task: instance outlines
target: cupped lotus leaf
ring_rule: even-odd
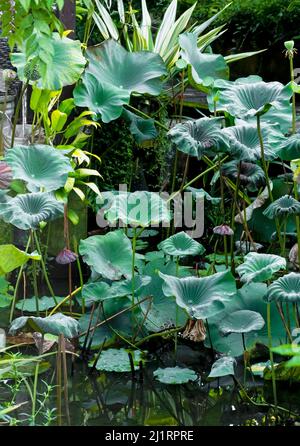
[[[23,230],[36,229],[38,228],[41,222],[48,222],[57,219],[63,215],[63,203],[57,201],[52,193],[38,192],[36,193],[20,194],[13,198],[8,197],[0,203],[0,216],[6,223],[10,223],[18,228]]]
[[[228,315],[223,319],[221,321],[219,325],[219,330],[221,334],[225,336],[234,333],[246,333],[259,330],[263,328],[265,324],[265,322],[260,313],[254,311],[248,310],[238,310]]]
[[[261,150],[259,138],[256,125],[251,123],[244,122],[244,123],[234,126],[226,128],[222,131],[228,136],[229,154],[237,160],[254,162],[261,159]],[[276,135],[283,135],[271,125],[263,123],[261,127],[262,134],[264,145],[264,153],[266,161],[271,161],[278,157],[278,150],[276,146],[272,144],[271,137],[275,138]]]
[[[250,252],[245,256],[243,264],[237,267],[237,271],[240,276],[242,282],[246,283],[253,282],[263,282],[271,279],[274,274],[275,273],[281,270],[283,270],[287,268],[286,260],[282,257],[276,255],[259,253],[254,252]]]
[[[102,351],[101,355],[97,361],[95,366],[97,370],[109,372],[130,372],[131,370],[129,355],[130,353],[132,356],[134,369],[138,371],[140,361],[143,361],[143,352],[136,350],[127,350],[123,348],[119,349],[110,349]]]
[[[236,181],[239,175],[240,184],[247,188],[251,191],[255,191],[266,184],[265,174],[262,168],[256,164],[247,162],[243,162],[239,163],[235,160],[223,164],[222,169],[223,175],[227,176],[232,179]]]
[[[65,315],[61,313],[58,313],[44,318],[40,317],[24,316],[18,318],[14,320],[11,324],[9,332],[11,335],[15,335],[18,331],[22,330],[26,327],[31,329],[31,330],[43,333],[49,333],[57,336],[61,334],[67,338],[71,339],[77,336],[79,331],[79,326],[78,321],[71,317]]]
[[[139,116],[125,109],[123,113],[124,118],[130,122],[130,126],[129,128],[131,133],[134,137],[138,144],[141,144],[145,142],[153,140],[159,135],[155,127],[155,120],[151,118],[146,119]]]
[[[291,161],[300,158],[300,132],[287,137],[280,133],[270,134],[270,138],[269,140],[271,145],[276,151],[278,155],[282,160],[287,161]]]
[[[30,260],[40,261],[41,257],[36,251],[30,254],[20,250],[15,246],[11,244],[6,245],[0,245],[0,276],[3,276],[20,267],[26,264]]]
[[[112,38],[97,46],[88,48],[86,55],[89,63],[82,81],[75,89],[74,93],[74,97],[76,105],[87,105],[92,110],[101,115],[104,122],[108,122],[121,116],[123,110],[122,106],[129,103],[131,93],[143,93],[152,95],[156,95],[160,94],[162,87],[161,77],[167,73],[163,60],[159,55],[151,52],[129,52]]]
[[[47,90],[59,90],[65,86],[72,85],[78,81],[86,65],[86,59],[82,56],[81,44],[79,40],[75,41],[64,36],[61,37],[58,33],[53,33],[52,36],[47,37],[47,47],[49,47],[47,54],[47,61],[34,58],[32,62],[37,61],[34,68],[37,73],[38,80],[34,81],[40,89]],[[26,40],[23,51],[19,53],[13,53],[11,56],[12,64],[17,68],[19,79],[26,83],[28,75],[27,71],[28,61],[25,54]]]
[[[214,87],[219,90],[217,108],[226,111],[234,117],[245,119],[263,115],[269,111],[272,106],[277,110],[287,106],[293,93],[290,83],[285,86],[278,82],[272,82],[266,83],[256,76],[250,76],[247,78],[240,78],[233,82],[220,80],[215,83]]]
[[[202,118],[193,121],[189,121],[175,125],[168,133],[172,142],[176,145],[179,150],[186,154],[200,158],[205,154],[212,151],[226,151],[228,144],[226,134],[221,129],[221,118]]]
[[[55,301],[53,297],[42,296],[44,297],[38,298],[38,309],[37,306],[36,298],[34,297],[21,300],[16,304],[16,308],[24,312],[36,312],[37,310],[42,311],[46,311],[50,309],[55,307],[56,305],[64,300],[64,298],[59,297],[55,297]]]
[[[288,217],[289,215],[293,215],[300,214],[300,203],[291,196],[287,195],[284,195],[269,205],[265,210],[263,214],[270,219],[273,219],[280,216],[284,217]]]
[[[206,87],[212,85],[215,79],[228,79],[229,75],[229,68],[223,56],[218,54],[203,53],[198,47],[197,36],[195,33],[184,33],[179,36],[179,42],[181,49],[181,58],[191,66],[191,72],[192,78],[196,84],[205,86]]]
[[[236,363],[236,361],[233,357],[229,356],[224,356],[226,357],[222,357],[213,363],[211,371],[209,375],[208,374],[208,378],[218,378],[230,375],[234,375],[234,367]]]
[[[143,191],[132,192],[134,193],[118,192],[120,193],[105,192],[101,195],[109,200],[103,215],[111,224],[121,220],[124,224],[136,227],[146,227],[164,222],[167,223],[171,220],[171,214],[169,210],[167,202],[162,199],[159,194],[153,192]]]
[[[74,90],[73,94],[76,105],[82,107],[86,107],[97,115],[98,118],[101,118],[104,123],[108,123],[120,117],[123,111],[123,106],[129,103],[130,98],[130,94],[125,90],[118,88],[113,85],[102,82],[102,80],[87,72],[83,77],[82,82],[79,83]]]
[[[196,381],[198,378],[196,372],[191,369],[177,366],[175,367],[159,368],[153,372],[154,377],[159,381],[164,384],[185,384],[191,381]]]
[[[209,324],[212,343],[215,350],[234,357],[242,355],[244,351],[241,333],[232,333],[225,337],[220,336],[219,325],[223,318],[239,310],[247,310],[254,311],[260,314],[265,321],[267,320],[267,306],[264,298],[268,289],[266,284],[262,283],[249,283],[239,289],[236,296],[228,301],[223,312],[209,319]],[[271,305],[271,319],[272,343],[274,347],[287,342],[286,332],[279,313],[275,305]],[[245,344],[248,351],[257,345],[262,344],[268,347],[268,338],[267,325],[265,324],[263,328],[259,330],[249,332],[244,334]],[[286,308],[283,309],[286,319],[290,317],[292,328],[294,327],[292,314],[292,310],[289,311],[289,316],[286,312]],[[209,348],[210,342],[207,338],[204,344]]]
[[[275,301],[291,303],[296,303],[300,302],[300,274],[292,272],[282,277],[275,281],[269,286],[267,295],[266,296],[266,300],[269,302]]]
[[[162,250],[165,254],[177,257],[181,257],[189,255],[194,255],[192,256],[201,255],[204,253],[205,249],[201,244],[192,238],[187,234],[183,231],[170,237],[159,244],[158,248]]]
[[[202,319],[206,319],[215,315],[223,311],[226,303],[234,294],[236,291],[235,281],[230,271],[215,274],[207,277],[199,278],[191,277],[183,278],[179,278],[160,273],[160,276],[164,281],[163,291],[166,296],[170,296],[174,295],[176,299],[177,305],[185,309],[189,314],[191,318]]]
[[[48,192],[56,190],[65,185],[69,173],[73,170],[70,163],[70,160],[66,157],[58,150],[51,146],[36,144],[38,145],[22,146],[16,146],[12,149],[8,151],[5,160],[12,170],[14,179],[20,179],[25,181],[29,190],[32,191],[37,191],[41,188]]]
[[[100,235],[92,236],[80,241],[79,251],[82,256],[85,263],[92,267],[94,271],[102,276],[111,280],[119,280],[124,276],[129,279],[132,275],[132,247],[129,239],[122,230],[118,230],[110,232],[105,235]]]

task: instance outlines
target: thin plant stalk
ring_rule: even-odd
[[[133,229],[132,248],[132,307],[134,307],[135,303],[135,259],[136,247],[137,235],[136,228]],[[132,323],[134,323],[134,308],[132,308]]]
[[[296,227],[297,237],[298,255],[298,268],[300,268],[300,216],[298,215],[296,215]],[[294,186],[294,192],[295,198],[298,202],[299,200],[298,185],[295,181]]]
[[[22,278],[24,266],[22,265],[19,270],[14,291],[12,303],[10,311],[10,315],[9,322],[12,322],[16,303],[19,286]],[[29,250],[29,248],[31,244],[31,238],[32,234],[30,232],[25,250],[26,255],[27,254]]]
[[[275,373],[274,360],[272,348],[272,343],[271,322],[271,305],[268,301],[267,306],[267,320],[268,340],[269,351],[271,366],[272,386],[273,390],[273,394],[275,410],[275,414],[277,414],[277,410],[278,402],[277,397],[276,378]]]
[[[37,236],[36,231],[32,231],[37,250],[41,257],[41,264],[43,273],[47,286],[52,297],[56,305],[58,304],[57,300],[56,299],[54,291],[50,282],[46,267],[43,257],[42,252],[39,241]]]
[[[175,365],[177,360],[177,355],[178,339],[177,332],[175,332],[174,337],[174,347]],[[179,308],[176,301],[175,302],[176,306],[175,321],[175,326],[177,329],[178,324],[179,310]],[[179,269],[179,256],[177,256],[176,259],[176,277],[178,277]]]
[[[37,280],[37,271],[35,262],[34,259],[32,263],[33,267],[33,286],[35,299],[36,305],[36,315],[38,316],[40,315],[39,310],[39,296]],[[31,230],[31,238],[32,250],[33,252],[35,248],[34,241],[34,237],[35,231]]]
[[[235,190],[232,204],[231,221],[231,227],[234,232],[235,224],[235,215],[238,199],[238,194],[240,183],[240,181],[241,163],[239,163]],[[234,236],[232,236],[231,239],[230,257],[231,259],[231,268],[232,274],[235,274],[235,269],[234,248]]]
[[[292,134],[295,134],[296,132],[296,100],[295,93],[293,90],[292,99]],[[294,82],[294,65],[293,60],[294,54],[293,52],[289,52],[290,72],[291,83],[292,82]]]
[[[11,147],[13,147],[15,139],[15,136],[17,124],[20,113],[22,103],[24,95],[26,92],[27,88],[29,84],[29,80],[27,80],[23,85],[21,91],[16,107],[13,124],[12,131],[11,143]]]
[[[80,284],[80,288],[82,289],[84,284],[83,275],[79,256],[78,243],[75,236],[73,238],[73,247],[74,251],[77,256],[77,258],[76,260],[79,277]],[[86,313],[85,312],[85,299],[82,294],[82,314]]]

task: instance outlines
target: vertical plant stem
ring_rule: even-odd
[[[292,99],[292,134],[295,134],[296,132],[296,101],[295,92],[293,92]],[[291,81],[294,82],[294,69],[293,58],[293,54],[290,54],[289,56],[290,68],[290,73]]]
[[[32,405],[32,421],[35,426],[36,410],[37,394],[37,390],[39,371],[39,362],[37,362],[35,370],[34,381],[33,386]]]
[[[236,184],[233,201],[232,205],[231,226],[231,227],[234,232],[235,224],[235,211],[237,206],[239,187],[240,183],[241,163],[239,163],[238,168],[237,179]],[[232,274],[235,274],[235,270],[234,249],[234,236],[232,236],[231,239],[231,247],[230,251],[231,261],[231,268]]]
[[[16,305],[18,291],[23,272],[24,266],[22,265],[19,270],[16,283],[14,290],[13,299],[10,312],[10,316],[9,320],[10,322],[14,319],[13,318],[15,307],[15,303]],[[30,232],[25,250],[25,253],[28,253],[29,248],[31,244],[31,236],[32,234]]]
[[[261,116],[257,115],[257,130],[260,144],[261,154],[261,158],[262,166],[264,171],[267,184],[267,188],[269,197],[272,203],[274,201],[268,173],[268,169],[267,164],[265,159],[264,146],[263,138],[261,128],[261,124],[260,117]],[[279,242],[281,249],[283,249],[282,244],[280,229],[280,225],[278,219],[279,218],[275,218],[275,223]]]
[[[41,264],[44,277],[49,291],[56,305],[58,304],[57,300],[56,299],[54,291],[50,282],[46,267],[43,257],[42,251],[40,245],[36,232],[37,231],[33,231],[34,240],[36,245],[37,250],[41,257]]]
[[[33,269],[33,286],[35,299],[36,305],[36,315],[38,316],[40,315],[39,310],[39,301],[37,279],[37,272],[35,260],[32,261]],[[32,251],[34,251],[35,247],[34,243],[35,235],[35,231],[33,230],[31,230],[31,237]]]
[[[174,348],[175,364],[176,366],[177,359],[177,355],[178,339],[177,332],[175,332],[174,335]],[[175,317],[175,328],[177,328],[178,324],[179,308],[175,299],[176,310]],[[178,277],[179,267],[179,256],[177,256],[176,259],[176,277]]]
[[[17,124],[20,113],[22,103],[24,95],[26,92],[29,82],[29,80],[27,80],[26,83],[23,84],[19,98],[17,104],[15,112],[12,130],[11,145],[11,147],[13,147],[15,139],[15,136]]]
[[[134,306],[135,302],[135,261],[136,245],[136,241],[137,237],[136,228],[133,229],[132,249],[132,306]],[[132,308],[132,323],[134,326],[134,308]]]
[[[272,385],[273,390],[273,394],[275,409],[275,413],[277,416],[277,408],[278,404],[277,395],[276,380],[274,363],[274,359],[272,349],[272,343],[271,322],[271,305],[268,301],[267,306],[267,320],[268,340],[269,352],[271,365]]]
[[[82,270],[79,256],[78,243],[75,236],[73,238],[73,247],[74,251],[77,256],[76,262],[79,276],[81,290],[83,288],[84,282],[83,278],[83,274]],[[85,312],[85,299],[82,293],[82,314],[86,313]]]
[[[300,270],[300,219],[299,215],[296,215],[296,227],[297,237],[298,255],[298,267]],[[294,192],[295,198],[298,202],[299,200],[298,185],[295,181],[294,186]]]
[[[61,397],[62,381],[62,368],[61,347],[61,336],[60,334],[58,341],[58,346],[56,362],[56,375],[57,395],[57,408],[56,406],[57,412],[57,419],[59,427],[61,425],[62,405]]]

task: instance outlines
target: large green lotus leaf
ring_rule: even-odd
[[[277,110],[281,110],[281,107],[286,107],[289,102],[292,95],[292,89],[290,83],[286,86],[278,82],[271,82],[267,83],[262,81],[259,77],[254,76],[250,76],[247,78],[240,78],[233,82],[220,80],[215,83],[214,87],[219,90],[219,100],[217,104],[217,109],[226,111],[233,116],[244,119],[251,118],[258,115],[260,116],[266,113],[273,107]]]
[[[300,134],[298,133],[292,135],[287,137],[280,133],[274,133],[270,135],[269,140],[271,145],[276,151],[281,159],[285,161],[289,161],[300,158]]]
[[[44,333],[48,333],[59,336],[57,335],[63,334],[67,338],[71,339],[77,336],[79,332],[79,323],[73,318],[65,315],[61,313],[58,313],[44,318],[40,317],[24,316],[18,318],[13,321],[10,327],[9,334],[15,335],[19,331],[26,327],[38,332]]]
[[[160,273],[160,277],[165,281],[163,291],[166,296],[175,296],[177,304],[186,310],[192,318],[201,319],[206,319],[213,316],[223,311],[226,302],[232,297],[236,290],[235,280],[230,272],[226,271],[202,278],[189,277],[185,278],[180,278],[174,277]]]
[[[215,79],[228,79],[229,75],[229,68],[223,56],[209,53],[204,53],[198,48],[197,39],[197,35],[194,33],[184,33],[179,36],[179,43],[181,47],[181,56],[191,67],[191,72],[192,78],[197,85],[202,85],[206,87],[212,85]]]
[[[92,282],[84,285],[82,289],[82,295],[80,301],[81,303],[81,299],[84,299],[85,305],[87,307],[91,306],[93,303],[102,301],[104,299],[109,298],[109,293],[110,287],[107,283],[103,282]]]
[[[139,364],[143,359],[143,352],[136,350],[127,350],[123,348],[119,349],[110,349],[102,351],[101,355],[97,361],[95,366],[97,370],[109,372],[131,372],[131,367],[129,357],[129,353],[131,353],[135,370],[139,370]]]
[[[47,37],[47,45],[49,49],[47,56],[47,61],[38,58],[35,65],[35,58],[30,61],[26,59],[25,49],[26,45],[25,40],[23,52],[11,54],[11,58],[13,65],[18,69],[18,76],[24,83],[27,78],[28,65],[32,62],[34,66],[34,71],[36,71],[38,76],[37,85],[40,89],[51,90],[59,90],[65,86],[72,85],[78,81],[86,65],[86,59],[82,56],[81,44],[79,41],[75,41],[64,36],[62,37],[57,33],[53,33],[51,37]]]
[[[111,287],[109,291],[110,298],[111,297],[119,297],[128,296],[132,294],[133,284],[134,281],[134,286],[135,294],[139,296],[142,292],[144,287],[149,284],[152,280],[150,276],[147,276],[135,275],[134,280],[132,278],[118,282],[114,282]]]
[[[24,265],[30,260],[34,260],[36,261],[41,259],[40,255],[36,252],[29,254],[25,252],[20,250],[15,246],[11,244],[5,245],[0,245],[0,277]]]
[[[222,335],[226,336],[232,333],[247,333],[252,331],[256,331],[262,329],[265,324],[265,322],[260,313],[255,312],[250,310],[238,310],[228,315],[220,322],[219,326],[219,330]]]
[[[234,375],[234,368],[236,361],[233,357],[227,356],[223,357],[222,357],[213,363],[210,374],[209,373],[208,378],[217,378],[229,375]]]
[[[94,76],[93,74],[86,72],[83,77],[82,82],[79,83],[74,90],[73,94],[75,102],[77,106],[86,107],[97,115],[97,118],[101,118],[104,123],[108,123],[120,117],[123,111],[123,105],[128,104],[130,99],[130,94],[125,90],[118,88],[111,84],[105,83],[100,79]]]
[[[159,55],[148,51],[134,52],[127,52],[125,48],[115,41],[111,39],[97,46],[91,47],[86,51],[86,56],[89,62],[88,66],[86,71],[101,79],[101,81],[121,89],[126,90],[130,93],[134,92],[155,95],[161,94],[162,86],[161,77],[167,73],[163,60]]]
[[[285,302],[289,303],[300,302],[300,274],[292,272],[282,277],[275,281],[269,286],[268,291],[266,298],[269,302],[274,301]]]
[[[245,283],[254,282],[263,282],[271,279],[275,272],[286,269],[286,260],[282,257],[276,255],[266,254],[262,254],[254,252],[250,252],[245,256],[243,264],[237,267],[237,271],[240,276],[241,280]]]
[[[110,232],[105,235],[92,236],[80,242],[79,252],[83,257],[84,262],[88,264],[96,272],[106,278],[113,280],[119,280],[124,276],[128,278],[132,277],[132,248],[131,243],[122,230],[119,230]]]
[[[272,203],[267,207],[263,213],[264,215],[270,219],[273,219],[280,216],[286,217],[290,215],[293,215],[300,214],[300,205],[299,201],[294,199],[291,195],[286,195],[279,198]]]
[[[43,145],[32,145],[30,146],[16,146],[12,149],[8,151],[5,160],[12,170],[14,179],[20,179],[25,181],[29,190],[32,191],[37,191],[41,188],[48,192],[56,190],[64,186],[70,172],[73,170],[70,163],[70,160],[60,151],[51,146]]]
[[[155,120],[150,118],[146,119],[140,117],[133,113],[128,111],[129,110],[124,110],[123,114],[124,118],[130,122],[130,132],[134,137],[138,144],[142,144],[143,142],[150,141],[154,139],[159,135],[155,127]]]
[[[157,368],[153,373],[154,377],[159,381],[164,384],[184,384],[190,381],[196,381],[198,378],[197,374],[191,369],[175,366],[177,367]]]
[[[243,354],[244,349],[241,334],[237,333],[232,333],[225,337],[220,336],[219,330],[219,326],[223,318],[231,314],[236,311],[243,310],[255,311],[260,314],[265,322],[267,319],[267,306],[264,298],[268,289],[266,284],[260,283],[250,283],[243,286],[237,293],[237,295],[232,298],[226,303],[225,310],[221,313],[209,319],[209,325],[212,342],[214,349],[222,353],[236,357]],[[272,342],[274,347],[286,343],[286,332],[278,311],[275,305],[271,305],[271,322]],[[268,345],[268,341],[267,324],[261,330],[249,332],[244,334],[246,347],[248,351],[258,343]],[[211,344],[207,338],[205,344],[208,348]],[[290,311],[290,319],[293,325],[292,311]]]
[[[226,134],[228,138],[229,148],[229,152],[231,156],[240,161],[244,160],[253,162],[261,159],[261,148],[256,124],[255,124],[245,122],[238,125],[227,128],[223,130]],[[278,157],[278,147],[273,144],[273,139],[282,137],[282,133],[278,131],[275,127],[268,124],[263,123],[261,127],[264,145],[265,160],[270,161]]]
[[[89,48],[86,52],[86,56],[89,62],[82,83],[77,86],[74,92],[75,103],[78,105],[87,105],[92,110],[101,115],[103,121],[108,122],[121,116],[123,110],[122,105],[128,104],[131,93],[144,93],[154,95],[160,94],[162,87],[161,77],[167,73],[163,60],[159,55],[149,52],[129,52],[117,42],[113,40],[108,40],[97,46]]]
[[[165,254],[177,257],[181,257],[189,255],[200,255],[204,253],[205,249],[201,244],[192,238],[187,234],[183,231],[170,237],[159,244],[158,248],[162,250]]]
[[[63,203],[57,201],[53,194],[44,192],[36,192],[38,193],[20,194],[13,198],[7,197],[1,202],[0,200],[0,216],[6,223],[10,223],[22,230],[37,229],[40,223],[55,220],[63,215]]]
[[[156,225],[163,222],[167,223],[171,220],[171,215],[167,203],[156,193],[145,191],[138,191],[131,193],[121,192],[117,193],[109,192],[105,192],[102,194],[103,198],[108,199],[109,204],[105,206],[104,217],[111,223],[115,223],[120,219],[124,224],[136,227],[147,227],[152,225]]]
[[[38,298],[38,307],[37,309],[36,298],[34,297],[21,300],[16,304],[16,308],[24,312],[36,312],[37,310],[42,311],[46,311],[50,309],[55,307],[56,305],[64,300],[64,298],[59,297],[55,297],[55,301],[52,297],[42,296],[44,297]]]
[[[194,156],[200,158],[205,154],[212,151],[219,151],[226,150],[228,145],[226,134],[221,129],[221,118],[200,118],[200,119],[186,122],[175,125],[168,133],[172,142],[176,145],[179,150],[191,156]]]
[[[239,177],[240,184],[247,188],[251,191],[255,191],[261,187],[262,187],[266,184],[265,175],[263,169],[259,165],[252,163],[243,161],[239,163],[235,160],[225,163],[222,167],[222,171],[225,176],[227,176],[237,182],[238,175]]]

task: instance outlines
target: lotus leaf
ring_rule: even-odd
[[[291,303],[298,302],[300,301],[300,274],[292,272],[282,277],[275,281],[269,286],[267,296],[266,294],[266,299],[268,302],[275,301]]]
[[[102,351],[102,352],[96,364],[96,369],[99,370],[109,372],[130,372],[131,370],[130,362],[128,353],[131,353],[135,370],[138,370],[140,361],[142,361],[143,357],[143,352],[136,350],[126,350],[123,348],[119,349],[110,349]]]
[[[69,173],[73,170],[70,163],[70,160],[59,151],[51,146],[43,145],[33,145],[29,146],[16,146],[12,149],[8,151],[5,158],[7,163],[12,169],[14,179],[20,179],[25,181],[29,190],[32,191],[39,191],[41,188],[48,192],[56,190],[65,185]]]
[[[250,252],[245,256],[244,263],[237,267],[237,271],[240,276],[242,281],[247,283],[252,282],[263,282],[271,279],[274,274],[275,273],[283,269],[286,269],[286,260],[282,257],[275,255]]]
[[[224,356],[226,357],[222,357],[213,363],[211,371],[207,378],[217,378],[229,375],[233,375],[234,377],[234,366],[236,362],[234,358],[229,356]]]
[[[42,296],[44,297],[38,298],[38,309],[37,307],[36,298],[34,297],[21,300],[16,304],[16,308],[24,312],[36,312],[37,310],[42,311],[46,311],[50,309],[55,307],[56,305],[64,300],[64,298],[59,297],[55,297],[55,301],[52,297]]]
[[[263,328],[265,324],[265,322],[261,315],[257,312],[252,311],[248,310],[238,310],[228,315],[220,321],[219,327],[220,333],[225,336],[232,333],[246,333],[259,330]]]
[[[205,249],[201,244],[192,238],[183,231],[170,237],[159,244],[158,248],[162,250],[165,254],[178,257],[181,257],[189,255],[201,255],[204,253]]]
[[[300,203],[291,196],[287,195],[285,195],[276,200],[268,206],[266,210],[262,213],[270,219],[273,219],[279,216],[280,216],[286,217],[290,215],[300,214]]]
[[[43,318],[41,317],[23,316],[16,319],[11,324],[9,332],[11,335],[15,335],[18,331],[22,330],[26,327],[38,332],[45,333],[49,333],[57,336],[61,334],[70,339],[75,337],[78,335],[79,327],[78,321],[72,318],[61,313],[59,313]]]
[[[159,368],[153,372],[154,377],[159,381],[164,384],[185,384],[190,381],[195,381],[198,379],[197,375],[192,369],[186,368],[176,366],[176,367]]]
[[[26,230],[31,229],[37,229],[40,223],[55,220],[63,215],[63,203],[57,201],[51,193],[37,192],[38,193],[20,194],[13,198],[7,197],[0,202],[0,216],[6,223],[10,223],[20,229]]]

